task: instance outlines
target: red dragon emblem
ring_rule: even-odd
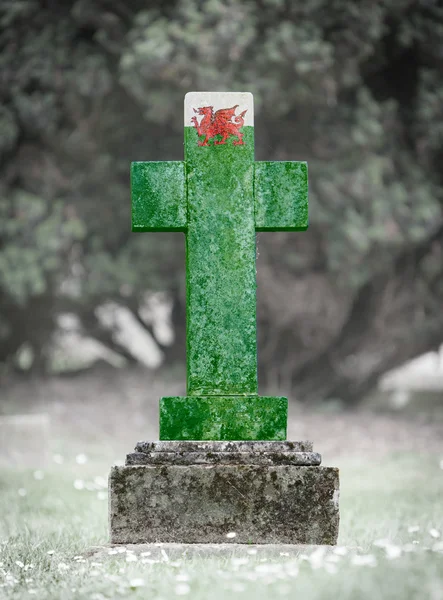
[[[247,110],[238,115],[234,114],[239,105],[236,105],[231,108],[219,109],[214,113],[213,106],[209,106],[196,109],[194,107],[193,111],[204,118],[199,123],[195,115],[191,120],[194,126],[197,130],[199,136],[205,136],[204,140],[198,143],[199,146],[207,146],[210,139],[220,135],[221,139],[214,140],[214,145],[220,145],[225,144],[229,136],[236,136],[238,139],[232,143],[235,145],[244,145],[243,135],[240,131],[244,124],[244,116]]]

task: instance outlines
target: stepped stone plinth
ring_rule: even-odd
[[[125,466],[113,468],[110,478],[110,519],[112,543],[150,543],[157,542],[270,544],[275,543],[298,544],[335,544],[338,536],[339,514],[338,506],[339,484],[338,469],[320,466],[321,456],[313,450],[311,442],[256,442],[199,442],[172,441],[168,442],[139,442],[134,453],[128,454]]]

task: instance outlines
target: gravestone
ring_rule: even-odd
[[[113,468],[110,477],[110,528],[112,543],[142,543],[146,542],[335,544],[338,533],[338,469],[320,467],[321,458],[309,442],[286,441],[288,400],[284,397],[258,396],[256,330],[256,231],[304,231],[308,227],[307,166],[305,162],[254,162],[253,99],[251,93],[191,92],[185,96],[185,161],[134,162],[131,169],[132,222],[134,232],[176,231],[186,234],[187,345],[187,394],[183,397],[165,397],[160,400],[160,441],[139,443],[126,460],[126,466]]]

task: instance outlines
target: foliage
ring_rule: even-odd
[[[441,297],[442,199],[441,153],[443,130],[442,75],[443,8],[426,0],[365,0],[357,4],[343,0],[286,1],[282,0],[176,0],[144,2],[68,0],[62,3],[25,0],[4,2],[0,8],[0,70],[2,74],[0,119],[1,213],[7,216],[0,237],[1,292],[4,347],[0,360],[9,359],[34,327],[33,306],[53,313],[68,307],[85,317],[104,299],[113,299],[135,308],[146,289],[166,289],[179,300],[183,295],[183,240],[177,234],[131,235],[129,227],[129,161],[182,159],[182,103],[185,92],[194,89],[252,90],[256,105],[257,159],[307,159],[310,165],[311,201],[309,234],[263,234],[260,239],[259,284],[264,291],[258,308],[263,336],[273,343],[263,345],[263,364],[269,369],[277,359],[295,384],[294,351],[302,365],[316,360],[340,334],[360,293],[373,285],[381,299],[388,280],[405,282],[399,267],[410,254],[413,273],[422,281],[422,292],[410,291],[408,305],[414,314],[423,310],[433,321],[425,324],[431,331],[442,330],[441,317],[427,307]],[[304,288],[311,299],[328,294],[329,309],[304,307]],[[47,344],[53,329],[52,318],[33,340],[37,350]],[[297,291],[295,301],[272,293],[284,279]],[[412,343],[405,357],[394,339],[392,364],[419,352]],[[283,319],[293,338],[285,341],[280,325]]]

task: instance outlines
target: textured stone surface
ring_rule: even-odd
[[[286,436],[287,414],[287,399],[282,397],[266,397],[258,396],[249,396],[165,397],[160,400],[160,440],[285,440]]]
[[[321,464],[321,457],[319,453],[313,452],[265,452],[257,453],[235,452],[229,452],[136,452],[128,454],[126,460],[126,465],[169,464],[181,465],[204,464],[244,464],[267,465],[284,465],[317,466]]]
[[[262,441],[206,442],[184,441],[175,441],[163,442],[138,442],[134,453],[127,454],[126,465],[150,465],[167,464],[171,465],[214,464],[295,465],[312,466],[321,464],[321,455],[312,451],[312,442],[298,442],[284,441],[278,442]]]
[[[254,183],[255,197],[255,225],[257,231],[305,231],[308,226],[308,175],[306,162],[294,162],[278,161],[276,162],[256,162]]]
[[[313,443],[310,441],[194,441],[139,441],[135,447],[135,452],[175,452],[179,453],[184,452],[245,452],[249,453],[256,452],[313,452]]]
[[[162,401],[160,439],[284,439],[286,428],[286,409],[282,398],[276,398],[273,407],[257,395],[255,231],[260,230],[301,230],[307,228],[307,164],[299,162],[254,162],[253,98],[251,94],[219,92],[214,93],[194,92],[187,95],[185,101],[185,162],[171,162],[133,163],[131,175],[133,215],[133,230],[138,231],[183,231],[186,235],[187,312],[187,398],[180,402]],[[240,138],[230,136],[223,144],[220,135],[212,135],[204,142],[194,125],[201,116],[200,110],[206,106],[214,110],[232,108],[236,110],[231,125],[244,119],[244,124],[240,128],[244,143],[239,144]],[[220,408],[223,404],[228,407],[224,423]],[[193,397],[195,408],[191,409],[188,400]]]
[[[109,478],[111,542],[118,543],[169,542],[194,543],[223,543],[228,539],[240,543],[335,544],[338,533],[338,469],[302,465],[319,465],[321,457],[310,448],[282,446],[286,437],[287,398],[258,397],[257,381],[255,231],[304,230],[307,226],[307,163],[254,163],[253,99],[251,94],[193,92],[185,98],[185,162],[134,163],[131,176],[134,231],[183,231],[186,235],[187,330],[187,397],[162,397],[160,404],[160,440],[191,440],[183,449],[138,444],[136,452],[128,455],[126,467],[114,467]],[[204,440],[233,442],[215,451],[200,445]],[[278,445],[258,446],[258,441],[276,440]],[[253,450],[242,445],[246,439],[256,441]],[[229,532],[235,532],[235,537],[227,538]]]
[[[185,184],[185,170],[183,162],[161,161],[157,162],[132,162],[131,168],[132,220],[132,231],[185,231],[187,226],[187,208]]]
[[[338,504],[339,476],[338,469],[318,467],[242,465],[191,466],[136,466],[114,467],[109,478],[111,543],[181,542],[186,543],[224,543],[230,541],[247,544],[279,543],[300,544],[335,544],[337,539],[339,519]],[[226,538],[229,532],[235,532],[235,538]]]
[[[199,146],[197,131],[192,127],[185,127],[185,159],[188,195],[187,268],[187,369],[188,395],[204,396],[209,395],[257,394],[256,301],[255,233],[253,188],[254,162],[254,136],[252,127],[244,127],[244,145]]]

